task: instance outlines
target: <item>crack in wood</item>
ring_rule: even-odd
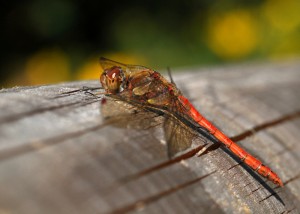
[[[117,122],[113,120],[109,120],[104,123],[99,124],[82,130],[79,130],[61,135],[39,141],[39,140],[32,142],[28,142],[24,144],[14,147],[2,150],[0,150],[0,161],[2,161],[21,155],[31,152],[37,151],[47,147],[50,146],[58,144],[70,139],[81,136],[88,133],[88,132],[92,132],[100,129],[103,128],[111,123]]]
[[[242,187],[245,188],[251,184],[253,183],[251,182],[247,183],[247,184]]]
[[[252,194],[261,189],[261,186],[259,186],[259,187],[253,190],[247,195],[245,196],[248,197],[252,195]]]
[[[278,197],[278,192],[274,192],[276,191],[273,192],[269,195],[263,199],[258,202],[260,203],[264,201],[273,196],[277,197],[275,196],[277,195]],[[284,205],[284,204],[282,201],[283,205]]]
[[[0,120],[0,124],[3,124],[11,122],[22,119],[22,118],[38,114],[48,111],[52,111],[58,109],[74,106],[78,104],[80,104],[79,107],[91,104],[95,102],[99,102],[99,100],[95,100],[88,102],[84,103],[80,102],[74,102],[61,105],[47,107],[43,108],[39,108],[35,109],[25,112],[18,113],[11,115],[8,116],[1,119]]]
[[[119,182],[121,182],[121,184],[114,186],[114,187],[122,185],[136,179],[138,179],[153,172],[155,172],[161,169],[165,168],[181,161],[192,157],[206,145],[201,145],[203,146],[199,146],[181,155],[173,159],[171,159],[167,161],[162,162],[158,164],[143,170],[125,177],[119,179]]]
[[[284,185],[288,185],[287,184],[296,180],[300,178],[300,173],[295,176],[291,178],[284,182]]]
[[[213,171],[203,176],[199,177],[195,179],[182,184],[176,186],[161,192],[160,192],[157,194],[151,196],[134,202],[125,206],[109,212],[111,214],[115,214],[126,213],[128,212],[137,210],[141,208],[164,197],[182,189],[192,185],[215,173],[217,171]]]
[[[228,170],[228,171],[242,164],[244,162],[237,162],[239,163],[235,164],[226,170]]]
[[[286,213],[290,213],[298,208],[295,207],[291,209],[286,211]]]
[[[231,138],[232,140],[236,142],[244,139],[247,137],[251,136],[255,133],[257,132],[277,125],[283,123],[297,118],[300,117],[300,111],[296,111],[296,112],[291,113],[284,116],[278,118],[265,123],[259,124],[261,125],[256,126],[251,129],[244,132],[238,135]]]

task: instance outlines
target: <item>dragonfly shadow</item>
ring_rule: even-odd
[[[217,142],[208,147],[204,152],[199,155],[200,156],[205,155],[221,147],[222,150],[238,163],[238,164],[228,169],[229,170],[235,166],[237,166],[239,165],[245,170],[256,180],[271,194],[261,201],[265,200],[270,197],[273,196],[281,203],[284,205],[286,205],[285,204],[281,198],[275,190],[277,188],[272,188],[269,184],[258,175],[250,168],[246,165],[238,158],[234,155],[226,148],[219,142]]]
[[[221,149],[233,159],[245,170],[256,180],[270,193],[270,195],[266,197],[266,199],[272,196],[274,196],[278,201],[284,205],[286,205],[285,204],[281,198],[275,190],[277,188],[273,188],[264,180],[250,168],[246,165],[239,159],[235,156],[229,151],[225,148],[221,146]],[[262,201],[265,200],[264,198]]]

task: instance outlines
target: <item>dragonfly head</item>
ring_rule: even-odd
[[[104,70],[100,77],[100,83],[101,83],[103,88],[109,93],[114,94],[118,93],[124,90],[124,88],[123,86],[125,81],[125,77],[124,72],[121,67],[115,66],[112,67]]]

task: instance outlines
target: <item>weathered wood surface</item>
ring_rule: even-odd
[[[278,64],[253,64],[237,66],[228,66],[224,68],[196,69],[173,75],[177,84],[192,101],[198,109],[226,133],[237,140],[245,148],[277,172],[285,184],[284,188],[277,188],[265,179],[257,175],[231,156],[224,148],[217,148],[199,157],[181,156],[182,160],[169,161],[166,154],[166,148],[160,133],[161,128],[142,130],[120,128],[116,122],[104,123],[101,115],[100,108],[101,102],[81,91],[67,95],[62,93],[82,88],[82,86],[99,87],[98,81],[86,81],[35,87],[19,87],[0,90],[0,213],[124,213],[128,212],[155,213],[298,213],[300,209],[300,145],[299,141],[300,135],[300,62],[290,62]]]

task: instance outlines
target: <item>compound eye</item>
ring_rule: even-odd
[[[119,78],[120,76],[122,71],[120,67],[115,66],[107,70],[106,71],[106,76],[112,80],[120,79]]]
[[[116,66],[114,66],[104,71],[105,75],[105,79],[104,77],[102,81],[105,82],[106,88],[107,91],[111,93],[116,93],[120,92],[121,88],[120,86],[121,86],[123,78],[122,77],[123,72],[121,68]]]

